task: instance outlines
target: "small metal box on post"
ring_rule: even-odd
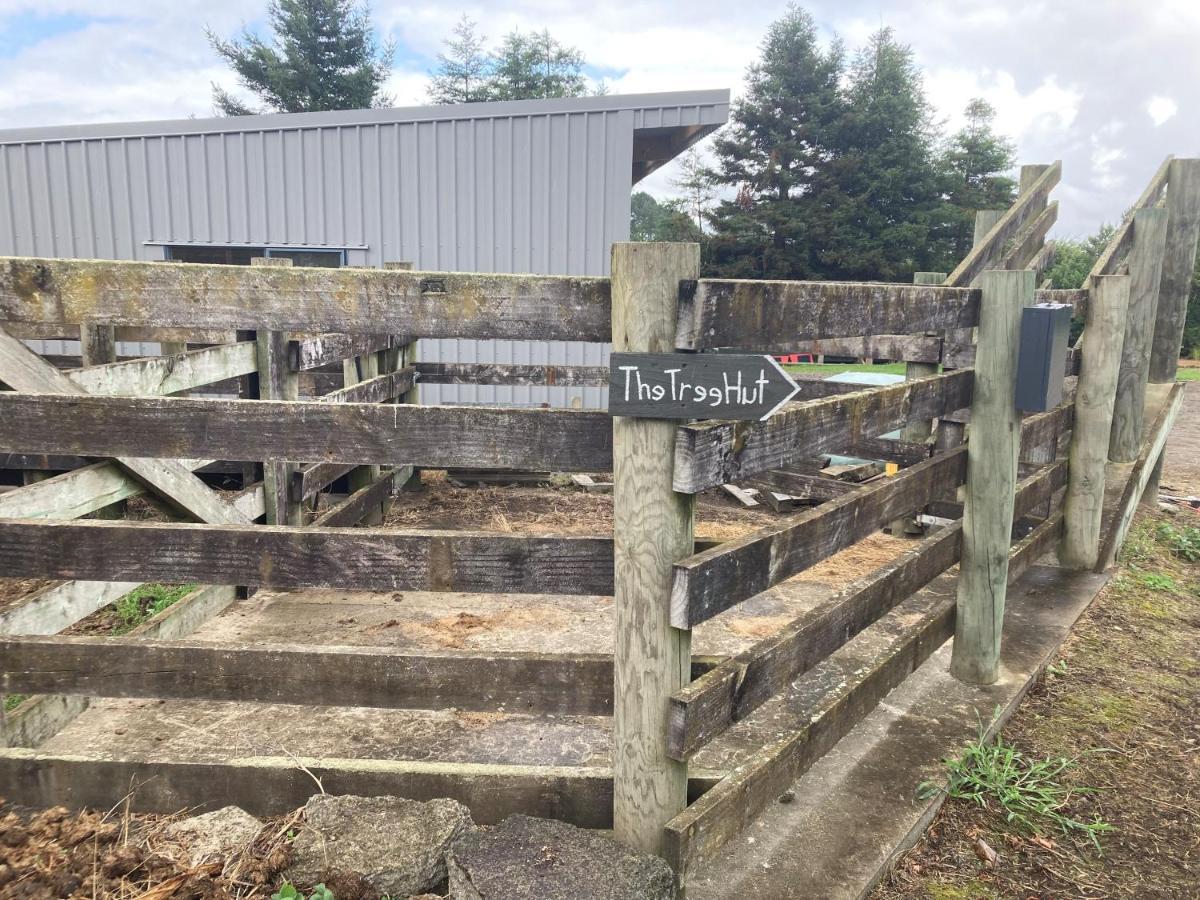
[[[1027,307],[1022,311],[1019,341],[1019,353],[1016,386],[1016,408],[1025,413],[1045,412],[1057,406],[1062,400],[1072,309],[1070,304],[1044,303]]]

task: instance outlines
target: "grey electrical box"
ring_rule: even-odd
[[[1070,304],[1045,303],[1025,308],[1022,312],[1016,392],[1016,408],[1023,412],[1044,412],[1057,406],[1062,399],[1072,309]]]

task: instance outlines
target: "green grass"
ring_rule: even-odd
[[[1200,381],[1200,367],[1180,367],[1177,372],[1177,379],[1182,382],[1189,382]]]
[[[828,376],[848,372],[862,372],[905,375],[905,363],[901,362],[883,364],[811,364],[807,363],[793,364],[785,364],[784,368],[790,373],[795,374]]]
[[[1072,800],[1081,794],[1092,793],[1094,789],[1066,786],[1059,778],[1077,765],[1076,760],[1063,757],[1050,757],[1040,760],[1032,760],[998,736],[989,738],[981,722],[978,738],[967,746],[961,758],[944,760],[949,781],[945,789],[934,782],[924,782],[919,789],[919,796],[925,800],[943,790],[949,798],[967,800],[984,809],[994,809],[1002,814],[1006,822],[1030,833],[1037,835],[1046,824],[1067,833],[1083,833],[1099,848],[1098,835],[1110,831],[1112,826],[1098,818],[1086,822],[1075,818],[1066,813]]]
[[[141,586],[136,590],[118,599],[114,605],[120,622],[113,633],[118,635],[125,634],[147,621],[171,606],[184,596],[196,588],[196,584],[172,585],[149,583]]]
[[[14,694],[12,695],[4,696],[4,709],[6,713],[14,709],[27,698],[26,695]]]

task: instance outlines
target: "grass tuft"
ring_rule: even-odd
[[[171,606],[187,594],[196,588],[196,584],[170,585],[151,583],[144,585],[115,601],[114,607],[120,622],[112,632],[116,635],[126,634]]]
[[[944,787],[935,782],[923,782],[918,789],[918,799],[929,799],[941,791],[951,798],[971,802],[984,809],[999,811],[1007,822],[1036,835],[1047,824],[1066,834],[1085,834],[1099,851],[1098,835],[1112,830],[1112,826],[1098,817],[1086,822],[1072,817],[1068,812],[1072,800],[1081,795],[1096,793],[1094,788],[1065,786],[1059,779],[1076,766],[1077,760],[1064,757],[1050,757],[1040,760],[1032,760],[998,736],[988,737],[988,729],[981,721],[977,739],[966,747],[961,758],[944,760],[949,783]]]

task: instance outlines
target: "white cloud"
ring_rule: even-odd
[[[928,96],[953,129],[963,122],[962,114],[969,100],[981,96],[996,109],[995,129],[1018,141],[1033,130],[1042,133],[1068,131],[1077,118],[1084,92],[1075,86],[1063,87],[1055,75],[1049,75],[1030,90],[1023,92],[1012,74],[1007,71],[936,68],[928,72],[926,85]]]
[[[970,97],[983,96],[998,108],[997,127],[1016,140],[1020,162],[1064,161],[1059,231],[1080,234],[1119,217],[1166,155],[1200,155],[1200,53],[1200,5],[1193,0],[1159,0],[1142,4],[1031,0],[900,0],[881,6],[877,0],[801,0],[827,36],[837,31],[852,49],[881,25],[893,25],[899,39],[912,45],[932,101],[953,129]],[[0,47],[0,128],[92,121],[134,120],[211,114],[211,81],[231,85],[232,77],[206,44],[204,26],[229,36],[246,20],[261,21],[267,0],[0,0],[0,35],[44,24],[50,37],[16,51]],[[399,105],[416,105],[424,101],[426,71],[463,10],[494,40],[512,28],[549,28],[561,41],[581,47],[591,64],[608,73],[612,93],[726,87],[738,92],[769,23],[784,12],[785,0],[736,4],[721,0],[620,0],[602,7],[569,0],[467,0],[465,5],[373,0],[373,16],[383,33],[401,43],[400,65],[387,85]],[[657,193],[671,192],[669,166],[643,184]],[[83,20],[84,28],[54,34],[55,15]],[[1138,67],[1119,67],[1109,60],[1138,59]],[[1146,115],[1157,127],[1138,127]]]
[[[1156,127],[1161,126],[1175,115],[1178,111],[1178,105],[1172,98],[1156,95],[1151,98],[1147,104],[1146,110]]]

